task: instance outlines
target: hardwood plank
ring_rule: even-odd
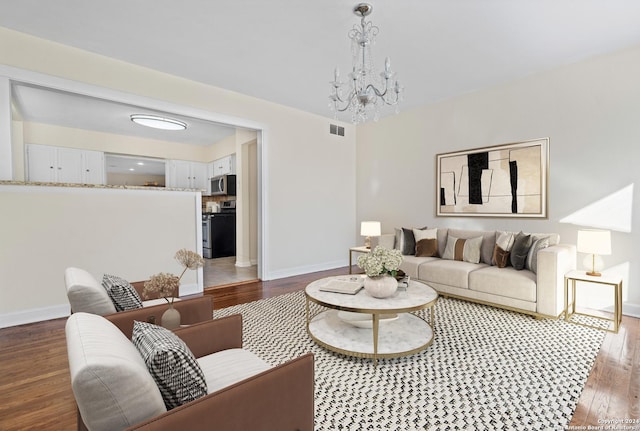
[[[70,383],[64,326],[66,318],[0,329],[0,429],[4,431],[33,430],[72,430],[76,428],[76,408]],[[571,425],[599,426],[598,419],[640,418],[640,319],[624,316],[619,334],[607,333],[577,406]],[[204,293],[213,296],[215,309],[275,296],[303,289],[310,282],[323,276],[347,274],[347,267],[334,270],[314,273],[270,281],[260,281],[208,290]]]

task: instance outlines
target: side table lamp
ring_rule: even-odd
[[[371,249],[371,236],[381,236],[381,223],[377,221],[362,221],[361,224],[361,228],[360,235],[365,237],[365,247]]]
[[[610,231],[604,230],[578,230],[577,247],[577,251],[584,253],[591,254],[591,270],[586,272],[587,275],[592,276],[601,276],[600,272],[596,271],[596,255],[611,255],[611,242]]]

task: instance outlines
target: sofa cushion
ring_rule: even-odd
[[[159,388],[167,409],[171,409],[199,398],[207,394],[207,387],[204,375],[198,363],[192,353],[183,341],[168,329],[145,322],[134,321],[132,340],[140,353],[149,371]]]
[[[439,228],[437,229],[438,251],[438,256],[443,256],[447,241],[448,233],[448,229],[446,228]]]
[[[435,257],[427,257],[407,256],[403,256],[403,260],[400,266],[400,268],[404,273],[410,277],[415,278],[419,278],[418,269],[421,265],[427,262],[434,261],[438,261],[442,259]]]
[[[106,319],[98,315],[79,312],[72,315],[67,321],[65,330],[72,388],[78,407],[84,422],[90,430],[107,431],[125,428],[162,413],[166,411],[162,396],[136,348],[118,328]]]
[[[522,231],[516,237],[511,251],[510,258],[511,263],[513,267],[517,270],[521,270],[525,268],[526,259],[528,255],[529,249],[531,248],[532,240],[531,235],[524,234]]]
[[[396,234],[395,239],[395,248],[401,251],[402,255],[415,255],[415,249],[416,243],[413,228],[396,228],[395,230]],[[420,230],[424,230],[427,228],[425,227],[417,229]]]
[[[498,231],[496,234],[496,244],[501,248],[506,251],[510,251],[515,241],[516,234],[509,232],[502,232]]]
[[[73,312],[84,312],[101,315],[113,314],[117,311],[113,303],[105,290],[91,274],[84,270],[79,268],[70,267],[65,269],[65,281],[69,303]]]
[[[397,249],[404,255],[413,255],[415,247],[415,240],[412,229],[402,228],[396,228],[395,230],[396,234],[395,243]]]
[[[423,281],[436,283],[465,289],[469,288],[469,274],[474,271],[488,266],[485,264],[475,264],[462,261],[449,260],[434,258],[422,258],[425,259],[430,259],[419,266],[418,271],[418,278]]]
[[[538,251],[545,248],[549,246],[549,238],[547,237],[538,238],[534,237],[533,242],[529,250],[525,264],[525,268],[535,273],[537,272],[537,257]]]
[[[494,248],[494,253],[492,259],[492,265],[496,266],[499,268],[505,268],[510,262],[510,252],[503,250],[497,243]]]
[[[270,369],[269,365],[249,351],[241,349],[228,349],[196,359],[204,373],[208,389],[208,393],[212,393],[223,388]]]
[[[459,239],[449,234],[447,241],[447,245],[444,253],[442,257],[444,259],[463,261],[471,263],[480,263],[480,251],[482,242],[482,238],[481,236],[469,239]]]
[[[511,267],[503,268],[499,268],[495,266],[490,266],[471,272],[469,276],[470,289],[477,291],[521,300],[531,302],[536,302],[537,297],[536,292],[536,276],[533,272],[526,270],[519,271]]]
[[[438,253],[438,246],[436,238],[429,239],[425,238],[417,241],[416,246],[416,250],[415,257],[437,257]]]
[[[481,255],[480,262],[490,264],[493,254],[496,237],[496,232],[494,231],[465,230],[456,229],[449,229],[448,234],[461,239],[466,239],[475,238],[482,235]]]
[[[132,285],[126,280],[122,278],[104,273],[102,281],[102,285],[113,303],[117,311],[123,311],[140,308],[143,306],[142,301],[138,293]]]
[[[425,239],[437,239],[437,228],[427,229],[428,228],[424,228],[422,229],[413,229],[414,238],[416,243],[417,244],[420,240]]]

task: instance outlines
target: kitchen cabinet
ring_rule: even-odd
[[[104,153],[99,151],[90,151],[84,150],[82,153],[82,184],[105,184],[105,160]]]
[[[207,175],[207,164],[205,163],[179,160],[170,160],[167,162],[166,179],[166,186],[171,188],[194,189],[207,189],[208,176]]]
[[[217,176],[231,174],[236,174],[235,165],[235,154],[233,154],[216,160],[212,161],[213,169],[213,176]]]
[[[104,184],[104,154],[101,152],[43,145],[29,144],[26,148],[27,170],[27,180],[33,182],[73,183],[82,184]]]

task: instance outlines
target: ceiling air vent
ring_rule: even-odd
[[[330,124],[330,134],[341,136],[344,136],[345,132],[345,131],[344,127],[338,126],[334,124]]]

